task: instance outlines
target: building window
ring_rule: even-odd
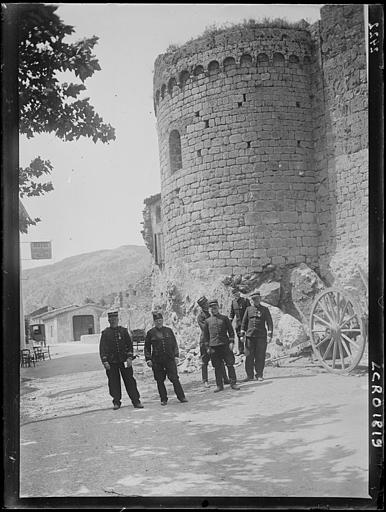
[[[197,65],[199,66],[196,66],[193,72],[194,76],[197,76],[204,73],[204,69],[202,65]]]
[[[180,87],[183,88],[184,88],[187,82],[190,77],[190,75],[188,71],[185,70],[181,72],[179,76]]]
[[[160,233],[156,234],[154,234],[154,256],[155,262],[161,269],[163,268],[164,260],[164,254],[163,235]]]
[[[176,130],[172,130],[169,137],[169,144],[170,166],[171,172],[173,173],[182,168],[181,140],[179,132]]]
[[[267,66],[268,64],[268,56],[264,53],[262,53],[257,56],[257,62],[258,66]]]
[[[284,56],[283,54],[279,53],[274,53],[273,58],[273,65],[276,66],[284,66],[285,61]]]
[[[157,205],[155,209],[155,213],[156,223],[160,223],[161,221],[161,209],[160,205]]]
[[[232,57],[227,57],[224,61],[223,63],[224,71],[226,71],[237,68],[236,67],[236,63],[234,58]]]
[[[216,61],[211,61],[208,66],[208,69],[209,75],[214,75],[218,73],[219,71],[219,63]]]
[[[243,54],[241,57],[240,62],[241,67],[247,67],[252,66],[252,59],[251,55],[247,54]]]
[[[173,95],[173,92],[174,88],[177,84],[176,79],[173,77],[169,79],[168,86],[168,90],[169,94],[172,98]]]

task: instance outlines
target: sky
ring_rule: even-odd
[[[55,4],[59,7],[56,12],[65,23],[74,27],[75,33],[64,41],[70,42],[95,35],[100,38],[93,50],[102,69],[85,82],[87,96],[99,115],[116,129],[116,140],[105,144],[84,138],[73,142],[64,142],[52,135],[38,135],[31,139],[20,136],[20,166],[26,166],[37,156],[52,163],[54,168],[48,180],[52,181],[55,190],[37,198],[23,198],[23,203],[32,218],[39,217],[42,221],[29,229],[29,234],[20,236],[22,269],[55,263],[71,256],[106,249],[112,249],[125,245],[145,245],[141,233],[145,198],[160,192],[160,172],[156,120],[153,108],[153,72],[155,59],[172,44],[179,45],[201,35],[207,26],[239,23],[246,19],[283,18],[289,21],[307,20],[310,24],[320,19],[320,8],[323,4],[95,4]],[[52,241],[52,260],[31,260],[29,242]],[[74,75],[71,81],[78,83]]]

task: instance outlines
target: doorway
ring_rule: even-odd
[[[75,341],[80,341],[80,338],[82,335],[93,334],[95,333],[94,324],[94,319],[93,315],[77,315],[73,317],[73,333]]]

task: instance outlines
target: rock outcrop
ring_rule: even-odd
[[[308,325],[313,304],[316,296],[327,287],[326,286],[317,274],[305,264],[302,264],[292,270],[290,274],[291,294],[292,302],[296,309],[300,320],[308,333]]]
[[[357,303],[363,312],[367,312],[368,308],[368,246],[362,247],[354,247],[346,250],[337,251],[333,258],[330,260],[329,267],[333,286],[344,289]]]
[[[229,276],[224,278],[205,270],[193,272],[182,266],[161,272],[155,267],[153,273],[153,308],[163,311],[165,324],[170,326],[175,333],[179,344],[181,362],[178,369],[182,372],[189,372],[199,370],[201,363],[199,349],[200,330],[196,318],[200,311],[197,300],[202,295],[218,299],[221,313],[228,315],[232,299],[231,289],[236,287],[246,296],[258,288],[262,296],[262,304],[269,308],[273,321],[274,328],[272,341],[268,346],[267,350],[271,358],[279,357],[300,352],[310,344],[308,328],[311,310],[316,297],[322,291],[328,287],[314,270],[303,263],[297,266],[288,267],[284,269],[268,268],[262,273],[256,273],[245,276]],[[331,272],[335,277],[334,286],[340,286],[348,290],[355,290],[356,297],[361,284],[364,290],[364,279],[358,266],[354,267],[354,263],[346,254],[331,260]],[[358,251],[357,261],[360,255]]]
[[[261,296],[261,300],[273,306],[278,306],[280,299],[280,291],[281,287],[279,282],[274,281],[272,282],[267,282],[262,284],[259,289]]]
[[[298,345],[305,346],[308,342],[308,337],[303,326],[300,322],[290,315],[284,314],[280,319],[278,323],[277,329],[277,333],[276,338],[278,338],[283,345],[284,350],[292,349]]]

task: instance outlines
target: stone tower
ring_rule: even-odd
[[[258,271],[270,263],[281,265],[304,262],[312,266],[317,265],[317,228],[315,220],[315,175],[313,167],[311,76],[312,43],[310,33],[302,29],[256,28],[233,29],[212,38],[205,37],[187,44],[173,53],[160,56],[155,63],[154,87],[160,151],[163,225],[166,263],[177,259],[186,263],[192,268],[209,267],[230,273],[243,274],[252,268]]]
[[[161,195],[150,208],[158,208],[162,222],[158,225],[159,253],[162,247],[162,266],[164,270],[179,264],[193,271],[205,269],[215,274],[236,275],[262,272],[268,267],[284,268],[304,263],[316,270],[331,283],[335,280],[334,268],[342,263],[341,254],[346,258],[343,267],[358,260],[360,248],[363,266],[367,263],[368,168],[366,55],[363,5],[331,5],[322,6],[320,21],[311,26],[304,23],[285,28],[245,24],[205,35],[158,57],[155,63],[154,80],[154,105],[158,130],[161,176]],[[149,247],[153,244],[151,229],[145,226],[144,237]]]

